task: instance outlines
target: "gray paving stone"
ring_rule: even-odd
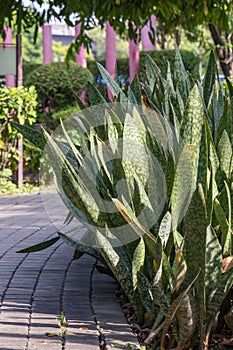
[[[100,323],[107,340],[107,345],[115,341],[120,344],[120,338],[124,337],[122,341],[134,342],[135,338],[132,333],[123,316],[117,300],[114,296],[115,284],[111,279],[99,274],[94,273],[93,287],[90,285],[95,259],[85,255],[77,261],[72,261],[73,248],[59,241],[47,250],[31,254],[17,254],[16,252],[29,246],[56,236],[56,227],[50,223],[50,220],[45,211],[40,195],[36,194],[30,195],[23,195],[0,197],[0,350],[44,350],[62,350],[62,340],[59,323],[61,308],[65,313],[68,324],[64,350],[99,350],[99,342],[95,314]],[[50,338],[47,333],[55,333]]]
[[[116,297],[115,298],[116,285],[113,279],[111,279],[107,276],[99,273],[95,269],[93,279],[93,307],[100,326],[102,330],[105,339],[106,345],[106,350],[110,350],[114,344],[120,344],[121,346],[125,345],[129,343],[140,349],[136,336],[133,335],[132,331],[125,318]],[[108,298],[106,298],[105,292],[106,288],[108,291]]]

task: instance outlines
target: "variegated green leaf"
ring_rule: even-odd
[[[18,253],[31,253],[40,251],[46,249],[56,243],[60,238],[61,237],[56,237],[51,239],[37,244],[23,249],[19,251],[16,252]]]
[[[104,263],[105,262],[102,257],[99,251],[96,249],[90,246],[86,245],[82,243],[77,239],[75,239],[68,235],[60,232],[58,232],[59,237],[63,239],[66,243],[74,248],[78,251],[82,253],[84,253],[94,257],[95,258]]]
[[[231,237],[232,233],[231,232],[231,228],[229,225],[226,215],[226,213],[222,207],[218,199],[216,198],[214,201],[214,210],[219,226],[220,224],[221,236],[221,244],[223,248],[223,255],[226,256],[230,255],[231,251]]]
[[[130,272],[128,268],[125,264],[120,258],[120,257],[116,252],[110,242],[98,231],[97,230],[96,237],[96,241],[101,253],[109,267],[118,281],[131,302],[134,303],[134,292],[132,278]]]
[[[192,287],[198,276],[197,274],[195,277],[184,291],[181,293],[179,295],[172,303],[170,307],[165,315],[165,319],[162,336],[160,347],[161,350],[165,350],[165,338],[168,331],[170,325],[172,321],[175,316],[178,309],[182,303],[186,295],[190,290]]]
[[[155,85],[157,81],[161,78],[161,72],[159,68],[149,55],[146,55],[146,74],[149,85],[151,92],[155,91],[154,90]]]
[[[126,114],[124,127],[123,138],[123,146],[122,163],[125,170],[126,177],[132,184],[134,181],[134,174],[135,172],[144,186],[148,180],[149,174],[149,157],[145,147],[146,132],[144,127],[143,122],[139,114],[135,108],[133,115]],[[134,147],[137,147],[137,162],[135,162],[135,156]]]
[[[225,256],[233,254],[233,241],[232,222],[232,204],[230,188],[225,180],[224,183],[226,190],[228,205],[228,223],[229,227],[224,246],[224,254]]]
[[[128,97],[130,102],[135,105],[139,105],[139,107],[142,103],[142,91],[140,83],[138,76],[139,75],[135,75],[135,76],[132,82],[129,87],[128,92]]]
[[[163,261],[161,261],[158,269],[154,278],[152,282],[152,287],[151,285],[152,290],[153,298],[155,304],[159,305],[161,311],[165,314],[169,308],[170,306],[169,294],[166,294],[165,290],[164,290],[162,278],[163,278],[163,272],[164,266]]]
[[[206,204],[203,200],[203,191],[200,185],[193,195],[186,217],[185,224],[185,251],[186,253],[185,258],[187,265],[187,284],[191,281],[199,274],[198,278],[195,285],[197,294],[199,310],[200,345],[203,341],[205,336],[205,325],[206,311],[205,304],[206,306],[205,292],[206,274],[205,276],[206,260],[206,243],[207,229]]]
[[[75,249],[74,253],[73,254],[73,260],[77,260],[81,258],[84,254],[84,253],[79,251]]]
[[[208,63],[204,78],[203,85],[203,95],[205,104],[207,109],[210,101],[214,86],[216,77],[216,63],[213,51],[211,51],[211,54],[210,54]]]
[[[198,163],[198,175],[197,182],[202,184],[202,185],[205,195],[207,195],[208,187],[208,169],[209,149],[209,143],[208,136],[206,128],[208,127],[207,122],[206,120],[205,120],[202,131],[202,134],[200,146],[200,153]]]
[[[149,282],[145,275],[141,272],[138,272],[137,274],[138,288],[141,300],[142,303],[145,308],[150,314],[154,319],[155,316],[155,311],[154,307],[153,298],[151,290],[151,287]]]
[[[182,139],[186,145],[189,144],[193,145],[194,149],[194,184],[196,185],[198,171],[198,167],[200,150],[201,141],[204,118],[204,110],[201,95],[196,84],[191,91],[188,98],[183,117],[181,128],[181,135]]]
[[[210,296],[216,288],[217,285],[222,273],[222,258],[221,247],[219,243],[218,239],[212,227],[208,226],[207,230],[206,241],[206,255],[205,260],[206,258],[205,271],[205,288],[206,300],[207,308],[209,303],[211,303],[211,298]]]
[[[222,134],[221,138],[218,145],[217,152],[220,163],[221,170],[222,169],[225,173],[227,178],[229,178],[231,175],[233,169],[232,158],[233,152],[231,143],[227,133],[225,129]]]
[[[167,83],[168,83],[170,87],[173,91],[174,93],[174,86],[173,79],[171,71],[171,67],[169,61],[165,62],[167,63],[167,72],[166,77]]]
[[[182,122],[184,110],[185,110],[185,103],[181,96],[180,92],[177,86],[176,91],[176,93],[177,99],[179,110],[178,118],[180,123]]]
[[[60,149],[54,140],[44,131],[43,132],[44,136],[47,142],[46,145],[46,151],[48,154],[50,162],[56,175],[57,185],[58,185],[59,193],[66,204],[73,214],[85,222],[89,221],[89,223],[93,224],[99,220],[99,210],[92,196],[75,170],[69,162],[67,158]],[[68,204],[72,203],[72,205]]]
[[[177,46],[176,47],[175,61],[174,70],[174,84],[177,90],[177,88],[178,88],[183,100],[186,100],[188,94],[188,90],[189,80],[187,71],[185,69],[180,52]]]
[[[206,325],[207,329],[213,322],[214,321],[217,314],[224,299],[227,295],[229,291],[233,284],[232,272],[232,268],[226,272],[218,279],[217,283],[208,300],[206,316]]]
[[[233,119],[233,86],[229,79],[226,79],[227,84],[229,92],[230,97],[231,105],[232,118],[230,119]]]
[[[159,232],[158,234],[161,240],[163,247],[164,250],[166,246],[171,232],[172,232],[172,220],[171,213],[169,212],[167,212],[164,216],[162,220],[159,228]]]
[[[22,125],[15,122],[11,121],[11,125],[20,132],[23,136],[37,147],[43,150],[46,142],[45,143],[45,139],[43,137],[42,133],[37,131],[31,127],[26,125]]]
[[[188,207],[193,191],[195,188],[195,176],[193,168],[194,154],[194,149],[192,145],[186,145],[183,150],[179,159],[175,174],[172,191],[171,198],[172,230],[176,230],[178,225],[184,217]]]
[[[117,97],[122,91],[118,84],[116,82],[107,71],[104,67],[97,62],[97,65],[101,75],[105,81],[107,85],[111,91],[113,95]]]
[[[94,106],[103,103],[107,103],[103,96],[100,92],[94,85],[89,82],[88,83],[88,98],[90,106]]]
[[[219,162],[215,146],[211,141],[209,144],[209,156],[211,169],[212,175],[212,199],[213,199],[217,196],[218,192],[217,181],[217,174],[219,167]]]
[[[195,299],[190,291],[186,294],[185,294],[177,310],[176,314],[176,318],[178,322],[179,334],[179,342],[176,348],[176,350],[183,350],[186,344],[186,343],[191,342],[196,331],[197,324],[198,320],[198,314],[197,307]]]
[[[224,96],[224,110],[220,119],[219,122],[216,134],[216,142],[218,143],[222,136],[222,134],[224,130],[226,131],[231,142],[232,142],[232,108],[226,96]]]
[[[136,289],[138,285],[138,272],[143,272],[143,268],[145,260],[145,244],[143,238],[140,238],[140,240],[134,252],[132,263],[132,276],[134,289]]]

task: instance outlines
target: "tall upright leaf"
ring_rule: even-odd
[[[133,304],[134,302],[134,295],[132,278],[130,273],[124,261],[121,260],[120,257],[114,249],[109,240],[104,237],[99,231],[97,231],[96,236],[96,241],[103,256],[107,264],[115,276],[128,297]]]
[[[188,74],[184,66],[182,58],[179,50],[177,46],[176,47],[175,59],[174,72],[174,82],[175,88],[179,90],[181,96],[184,101],[187,99],[188,93],[189,79]]]
[[[177,229],[178,225],[184,217],[188,208],[195,186],[194,170],[193,165],[194,158],[193,145],[186,145],[183,150],[179,159],[177,167],[175,171],[175,175],[172,189],[171,200],[172,227],[173,230]]]
[[[212,50],[210,55],[206,71],[204,78],[203,85],[203,95],[206,108],[207,109],[208,109],[209,101],[210,101],[214,86],[216,78],[216,63],[213,51]]]
[[[117,97],[122,91],[118,84],[116,82],[111,76],[105,68],[97,62],[97,65],[101,75],[104,79],[107,85],[111,91],[113,95]]]
[[[222,134],[221,138],[218,145],[217,151],[220,163],[221,170],[222,169],[225,173],[227,178],[229,178],[231,175],[233,168],[232,158],[233,156],[233,150],[232,145],[227,132],[224,130]]]
[[[185,258],[187,265],[187,283],[188,283],[199,274],[196,283],[197,298],[197,302],[199,306],[199,313],[200,317],[199,321],[200,329],[200,343],[202,343],[205,336],[206,303],[205,291],[206,275],[205,271],[206,265],[206,254],[207,228],[206,205],[203,199],[203,191],[201,186],[198,186],[198,188],[193,195],[186,217],[185,226]]]
[[[195,186],[197,180],[198,166],[200,150],[203,122],[204,124],[204,110],[201,96],[197,85],[194,86],[189,95],[185,109],[182,122],[181,129],[181,136],[185,144],[192,144],[194,147],[194,172],[195,170],[194,179]]]
[[[138,273],[143,271],[143,269],[145,258],[145,244],[143,238],[141,237],[139,242],[134,252],[132,263],[132,276],[134,289],[136,289],[138,285]]]
[[[23,136],[37,147],[43,150],[45,146],[46,143],[44,138],[43,137],[42,133],[38,131],[27,125],[22,125],[15,122],[11,121],[11,125],[20,132]]]

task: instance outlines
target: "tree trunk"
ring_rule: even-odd
[[[176,28],[175,31],[175,40],[178,47],[180,46],[181,37],[180,30]]]
[[[226,77],[233,76],[233,50],[231,46],[232,46],[232,35],[233,33],[226,33],[225,36],[225,42],[222,37],[223,33],[211,23],[209,23],[209,27],[212,38],[214,43],[216,47],[217,54],[219,59],[220,65],[225,76]]]

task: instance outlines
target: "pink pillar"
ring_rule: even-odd
[[[82,45],[79,50],[79,52],[80,53],[76,54],[76,63],[80,64],[82,67],[87,68],[86,53],[86,51],[84,45]],[[76,37],[80,34],[81,24],[82,23],[80,23],[75,26],[75,37]]]
[[[4,29],[6,34],[5,41],[4,39],[3,44],[7,46],[8,45],[12,45],[12,32],[11,28],[8,27]],[[15,87],[15,76],[13,75],[6,75],[5,78],[5,82],[7,87]]]
[[[130,40],[129,43],[129,69],[130,81],[132,81],[135,75],[136,74],[140,75],[139,58],[139,47],[137,42],[136,44],[134,40]]]
[[[156,50],[156,40],[154,44],[151,41],[149,37],[149,32],[151,32],[150,25],[154,30],[156,36],[156,16],[154,15],[151,16],[151,21],[150,21],[143,27],[141,31],[141,35],[142,45],[143,51]]]
[[[23,67],[22,48],[22,35],[18,34],[17,35],[16,39],[17,39],[16,43],[17,55],[16,54],[17,60],[17,73],[16,71],[17,80],[16,78],[17,87],[19,87],[23,85]],[[18,141],[18,187],[20,188],[23,184],[23,136],[19,134]]]
[[[106,68],[109,74],[114,78],[115,74],[116,56],[116,36],[115,32],[113,28],[109,23],[110,22],[106,22]]]
[[[47,24],[44,24],[43,27],[43,62],[44,64],[51,63],[52,61],[52,30],[51,25]]]
[[[116,34],[113,28],[107,20],[106,25],[106,68],[109,74],[114,78],[115,74],[116,56]],[[111,92],[108,88],[108,96],[111,101],[113,97]]]

